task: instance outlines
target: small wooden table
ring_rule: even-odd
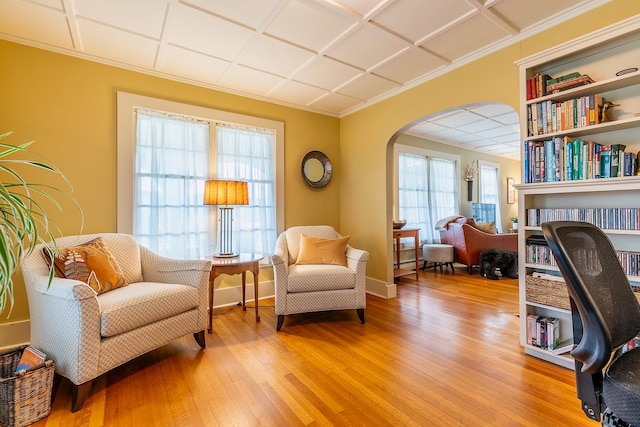
[[[396,253],[397,263],[394,269],[394,280],[401,276],[415,274],[417,281],[419,278],[418,274],[419,264],[419,229],[393,229],[393,238],[395,239],[396,247]],[[413,270],[404,269],[400,268],[400,238],[413,237],[415,241],[415,271]]]
[[[254,281],[254,300],[256,321],[260,320],[258,308],[258,285],[259,263],[264,257],[260,255],[243,253],[235,257],[223,258],[209,257],[213,262],[209,280],[209,317],[208,332],[212,333],[214,290],[214,284],[215,280],[219,275],[224,274],[233,275],[238,274],[242,274],[242,303],[243,311],[246,311],[245,299],[246,293],[246,272],[249,271],[253,273]]]

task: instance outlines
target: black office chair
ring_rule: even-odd
[[[640,347],[625,351],[625,345],[640,333],[640,307],[608,237],[598,228],[586,222],[543,222],[542,229],[567,284],[571,304],[574,344],[571,354],[575,360],[576,382],[578,397],[582,402],[582,409],[588,417],[607,426],[640,426]]]

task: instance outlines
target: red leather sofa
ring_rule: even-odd
[[[477,228],[474,218],[466,218],[462,217],[443,223],[440,222],[436,228],[439,230],[441,243],[454,246],[454,262],[460,263],[466,265],[469,273],[471,275],[473,266],[479,266],[479,257],[482,250],[490,248],[509,250],[514,251],[518,251],[518,235],[514,233],[506,234],[489,234]]]

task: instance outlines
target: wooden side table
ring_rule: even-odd
[[[396,260],[397,262],[394,268],[394,280],[401,276],[415,274],[417,280],[419,279],[418,275],[419,263],[419,229],[393,229],[393,238],[395,239],[396,249]],[[400,238],[413,237],[415,241],[415,271],[407,269],[400,268]]]
[[[254,300],[256,321],[260,320],[258,308],[258,285],[259,263],[264,257],[259,255],[251,254],[240,254],[239,256],[227,258],[223,258],[209,257],[213,262],[209,280],[209,317],[208,332],[212,333],[213,319],[214,285],[215,279],[222,274],[233,275],[238,274],[242,274],[242,303],[243,311],[246,311],[245,299],[246,293],[246,272],[249,271],[253,273],[254,281]]]

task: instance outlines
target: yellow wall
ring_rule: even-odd
[[[383,281],[388,284],[392,283],[392,242],[391,234],[392,210],[392,144],[390,140],[395,139],[397,132],[408,124],[421,118],[451,108],[479,102],[500,102],[511,106],[518,111],[519,89],[517,60],[640,13],[640,2],[633,0],[616,0],[579,17],[460,68],[391,98],[341,119],[340,126],[341,160],[343,167],[341,182],[341,226],[343,231],[351,235],[354,246],[366,248],[370,253],[366,276]]]
[[[33,150],[43,155],[63,172],[73,185],[74,193],[85,214],[85,233],[116,231],[116,92],[123,91],[281,121],[285,123],[285,227],[306,224],[329,224],[340,230],[339,213],[339,183],[342,172],[339,162],[339,119],[193,86],[0,40],[0,133],[14,131],[13,135],[2,142],[17,144],[35,139]],[[322,150],[335,164],[333,181],[321,191],[308,188],[301,179],[300,162],[309,150]],[[68,202],[64,208],[64,215],[54,215],[63,234],[76,234],[80,231],[77,211]],[[18,275],[15,282],[15,306],[9,322],[29,319],[24,285]],[[7,322],[6,313],[0,317],[0,322]],[[271,272],[265,270],[265,279]]]
[[[184,84],[0,40],[0,132],[14,131],[12,138],[6,142],[18,143],[35,139],[34,150],[41,153],[62,170],[74,185],[75,195],[84,210],[86,221],[84,232],[116,231],[116,91],[123,91],[282,121],[285,125],[285,226],[323,223],[333,225],[343,233],[352,236],[351,244],[371,252],[366,275],[381,281],[392,283],[391,252],[391,140],[398,131],[409,123],[442,110],[477,102],[501,102],[518,109],[518,71],[514,61],[640,12],[640,3],[635,0],[616,0],[576,19],[491,55],[366,109],[338,119]],[[319,191],[306,188],[300,176],[300,162],[306,151],[318,149],[325,152],[334,162],[334,179],[326,189]],[[10,321],[28,319],[28,310],[23,286],[18,276],[16,283],[16,305]],[[78,233],[78,219],[71,206],[66,203],[64,215],[55,217],[64,234]]]

